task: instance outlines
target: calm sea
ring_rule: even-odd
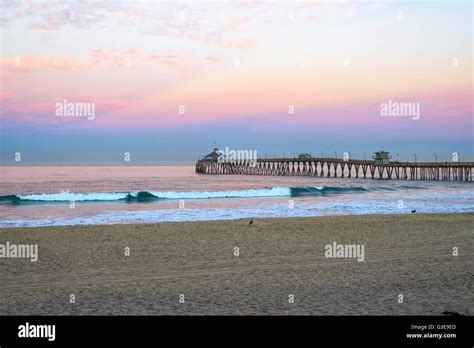
[[[267,217],[286,217],[332,215],[408,213],[413,209],[421,213],[474,212],[474,184],[467,182],[432,182],[336,178],[205,175],[194,174],[194,166],[90,166],[46,166],[42,167],[0,167],[0,227],[81,225],[86,224],[142,223],[149,222],[213,220]]]

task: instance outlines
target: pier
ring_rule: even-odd
[[[394,161],[387,163],[380,163],[376,160],[365,160],[311,157],[309,158],[287,158],[257,159],[253,161],[219,161],[218,158],[212,159],[203,159],[196,162],[195,169],[196,173],[205,174],[248,175],[287,176],[302,176],[346,178],[388,179],[411,180],[456,181],[472,181],[474,162],[404,162]]]

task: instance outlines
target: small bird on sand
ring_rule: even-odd
[[[416,210],[414,209],[410,212],[412,213],[416,213]]]
[[[252,225],[253,224],[253,220],[252,218],[249,222],[249,225]]]

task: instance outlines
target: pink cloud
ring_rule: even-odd
[[[207,56],[204,58],[208,61],[213,62],[219,62],[222,60],[219,58]]]
[[[0,91],[0,101],[7,101],[12,99],[13,97],[12,93],[9,91]]]
[[[100,66],[117,67],[125,67],[127,63],[134,64],[140,62],[149,62],[159,64],[166,68],[178,73],[187,72],[192,69],[191,65],[200,60],[195,57],[185,56],[171,53],[151,52],[140,52],[136,49],[123,49],[105,50],[99,49],[93,50],[87,58],[82,59],[67,57],[27,56],[0,59],[0,67],[3,73],[34,72],[43,71],[48,69],[52,70],[78,72]]]
[[[51,125],[62,125],[70,123],[75,123],[82,122],[83,118],[71,117],[57,117],[55,114],[57,103],[63,103],[63,101],[75,103],[94,103],[96,112],[101,118],[106,116],[111,113],[126,109],[130,105],[130,101],[119,99],[103,99],[90,95],[85,95],[75,99],[61,98],[55,98],[49,101],[28,104],[16,103],[11,100],[5,105],[2,105],[2,117],[5,122],[10,122],[32,125],[46,126]]]

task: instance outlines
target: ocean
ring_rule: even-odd
[[[474,186],[472,182],[444,182],[305,177],[285,177],[195,174],[193,166],[50,166],[18,167],[0,167],[0,227],[25,227],[163,222],[241,219],[272,217],[295,217],[333,215],[378,214],[408,214],[414,209],[419,213],[474,212]]]

